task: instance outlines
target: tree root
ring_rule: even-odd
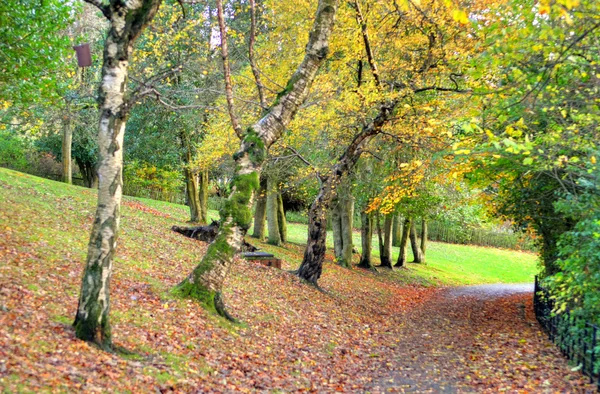
[[[216,310],[219,315],[234,323],[238,323],[238,320],[228,313],[221,296],[221,292],[217,292],[214,297],[214,305]]]

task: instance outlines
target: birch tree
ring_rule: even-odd
[[[103,56],[102,77],[98,92],[98,101],[100,117],[98,135],[99,160],[98,165],[98,197],[97,208],[89,242],[87,260],[83,275],[78,305],[74,325],[77,337],[86,341],[93,342],[105,349],[112,348],[109,314],[110,299],[109,292],[113,258],[117,244],[120,218],[120,207],[122,192],[123,138],[131,101],[126,95],[126,90],[129,60],[132,54],[135,41],[154,16],[161,4],[161,0],[132,0],[126,1],[112,0],[108,3],[104,3],[100,0],[84,0],[98,8],[110,22],[110,26],[105,43]]]
[[[252,222],[252,214],[251,209],[259,184],[261,168],[265,160],[267,151],[282,135],[307,97],[312,84],[329,51],[329,42],[338,5],[338,0],[320,0],[306,47],[304,58],[288,81],[285,88],[279,93],[273,103],[265,110],[263,115],[244,130],[236,114],[227,54],[226,28],[224,23],[222,1],[217,1],[225,79],[226,97],[232,126],[241,140],[240,148],[234,156],[236,167],[235,174],[230,182],[231,192],[220,212],[221,222],[219,233],[198,265],[176,288],[176,292],[183,296],[194,298],[226,317],[232,319],[225,309],[221,296],[223,282],[233,261],[234,254],[240,250],[243,239]]]

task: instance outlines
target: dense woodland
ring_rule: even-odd
[[[195,1],[163,2],[159,0],[119,1],[86,0],[83,4],[54,0],[39,2],[7,0],[0,5],[0,166],[98,189],[98,203],[90,238],[74,324],[77,337],[112,350],[109,316],[110,284],[119,231],[122,194],[135,195],[184,203],[189,207],[189,227],[208,224],[208,209],[219,209],[219,230],[206,252],[172,290],[178,297],[189,298],[231,320],[222,288],[245,239],[254,237],[274,245],[287,243],[287,220],[303,221],[309,227],[302,259],[291,274],[320,289],[328,230],[333,233],[335,262],[342,267],[358,266],[367,270],[404,269],[411,249],[415,263],[427,263],[427,239],[483,244],[495,234],[505,234],[515,241],[501,246],[539,249],[541,274],[556,301],[557,313],[566,310],[589,321],[600,324],[600,170],[597,166],[600,112],[600,5],[596,0],[512,1],[399,0]],[[91,66],[78,67],[73,45],[90,44]],[[360,256],[356,255],[351,233],[361,231]],[[372,256],[374,235],[379,249],[377,262]],[[398,259],[392,259],[392,246],[401,248]]]

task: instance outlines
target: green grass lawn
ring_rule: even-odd
[[[427,251],[427,264],[407,264],[406,268],[392,271],[382,269],[380,274],[403,283],[413,283],[427,285],[463,285],[467,284],[532,282],[537,270],[537,256],[531,253],[476,246],[447,244],[429,241]],[[0,168],[0,179],[15,187],[34,187],[35,192],[23,196],[24,202],[30,199],[37,204],[38,209],[51,206],[44,199],[62,199],[65,209],[76,210],[88,209],[93,212],[93,207],[89,206],[89,202],[95,195],[95,191],[80,187],[70,186]],[[297,246],[306,244],[307,225],[288,222],[288,241],[294,245],[284,246],[280,248],[271,246],[248,237],[250,242],[256,244],[261,248],[286,257],[292,266],[299,264],[302,258],[302,248]],[[124,197],[124,202],[138,201],[151,208],[171,216],[174,224],[183,225],[189,214],[187,206],[142,198]],[[139,220],[135,215],[137,211],[126,211],[123,218],[123,222]],[[378,262],[379,253],[377,236],[373,238],[373,250],[374,262]],[[354,242],[360,252],[360,232],[354,232]],[[209,219],[218,219],[218,212],[209,210]],[[328,249],[334,247],[330,231],[327,240]],[[393,257],[395,262],[399,252],[396,246],[393,250]],[[61,223],[65,232],[72,223]],[[67,233],[62,232],[66,240],[72,236]],[[81,248],[80,259],[85,253],[85,248]],[[23,212],[24,218],[33,212]],[[409,260],[413,258],[409,250]],[[31,235],[35,238],[35,229]],[[82,240],[88,236],[84,234]]]

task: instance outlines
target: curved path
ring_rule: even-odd
[[[374,378],[370,393],[396,392],[432,393],[527,392],[545,393],[564,392],[593,392],[594,388],[577,372],[572,372],[566,361],[549,341],[536,322],[532,309],[533,284],[492,284],[451,288],[445,289],[424,306],[406,315],[396,351],[396,359],[392,366],[386,366],[394,372]]]

